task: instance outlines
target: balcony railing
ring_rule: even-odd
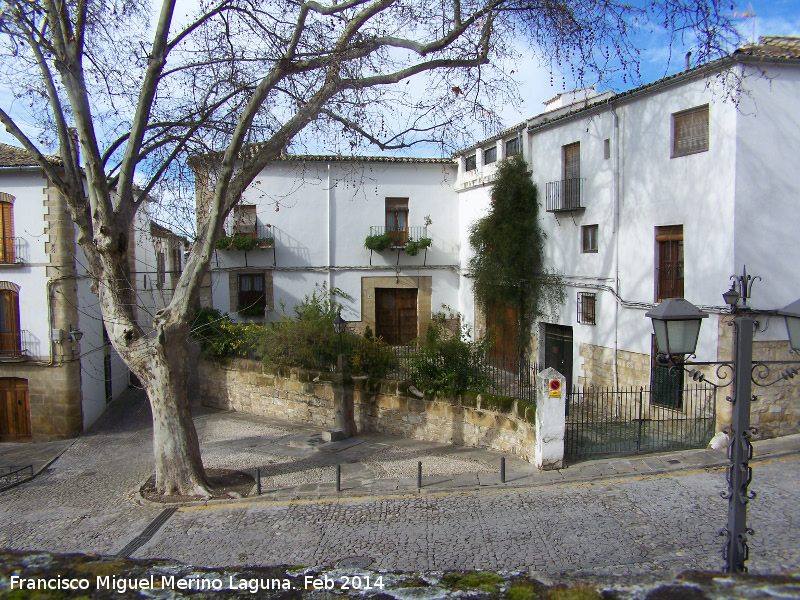
[[[370,236],[388,234],[392,241],[391,247],[403,247],[408,240],[419,240],[420,238],[427,237],[427,226],[415,226],[400,230],[388,229],[384,226],[370,226]]]
[[[0,359],[19,358],[29,354],[28,348],[31,343],[30,337],[32,337],[28,331],[22,330],[21,331],[7,332],[0,333]]]
[[[273,236],[271,226],[259,224],[256,223],[255,230],[251,227],[249,231],[242,231],[241,227],[237,228],[234,223],[233,219],[229,218],[225,223],[224,229],[225,233],[225,236],[231,237],[235,235],[242,235],[248,237],[261,239],[272,238]]]
[[[573,178],[546,183],[546,212],[559,212],[581,210],[585,208],[583,194],[585,178]]]
[[[3,236],[0,240],[0,265],[5,264],[20,264],[28,262],[28,245],[25,239],[16,237],[12,238]]]

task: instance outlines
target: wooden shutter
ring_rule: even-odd
[[[2,236],[2,240],[0,243],[0,262],[15,262],[14,247],[13,208],[13,204],[6,202],[0,202],[0,233]]]
[[[580,178],[580,142],[563,146],[564,160],[564,179],[568,180]]]
[[[238,205],[234,207],[234,233],[256,239],[257,214],[255,205]]]
[[[392,245],[396,246],[400,246],[404,245],[408,238],[408,198],[385,198],[386,214],[386,231],[392,240]]]
[[[681,156],[709,150],[709,107],[707,105],[686,112],[675,114],[673,118],[673,157]]]
[[[21,351],[19,319],[19,307],[18,294],[10,290],[2,290],[0,293],[0,355],[5,356],[18,356]]]
[[[656,272],[656,301],[660,302],[669,298],[682,298],[684,294],[684,264],[683,225],[678,226],[658,227],[656,231],[657,253]]]

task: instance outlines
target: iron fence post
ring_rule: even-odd
[[[723,547],[723,558],[726,562],[726,573],[747,572],[744,562],[748,560],[749,551],[746,537],[754,532],[746,524],[746,506],[749,500],[754,498],[755,494],[747,490],[752,478],[752,469],[748,464],[752,454],[750,419],[752,357],[752,343],[754,332],[754,319],[746,315],[734,318],[735,338],[735,348],[733,406],[731,433],[731,442],[728,450],[730,461],[727,471],[728,490],[722,495],[729,500],[727,526],[720,532],[727,537]]]
[[[637,454],[641,453],[642,432],[643,422],[643,398],[644,396],[643,387],[640,387],[638,396],[639,396],[638,426],[637,445]],[[652,389],[651,392],[652,395]]]

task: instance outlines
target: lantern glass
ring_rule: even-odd
[[[667,321],[666,324],[668,343],[668,348],[667,352],[672,355],[676,355],[695,354],[701,323],[701,319],[687,319],[685,320]]]
[[[789,336],[790,345],[793,351],[800,351],[800,317],[790,316],[785,316],[786,323]]]
[[[341,316],[340,312],[335,319],[333,323],[335,332],[338,334],[344,333],[347,323]]]

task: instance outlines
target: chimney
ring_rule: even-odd
[[[691,66],[690,60],[692,53],[691,49],[686,53],[685,57],[686,61],[686,70],[690,70]]]

